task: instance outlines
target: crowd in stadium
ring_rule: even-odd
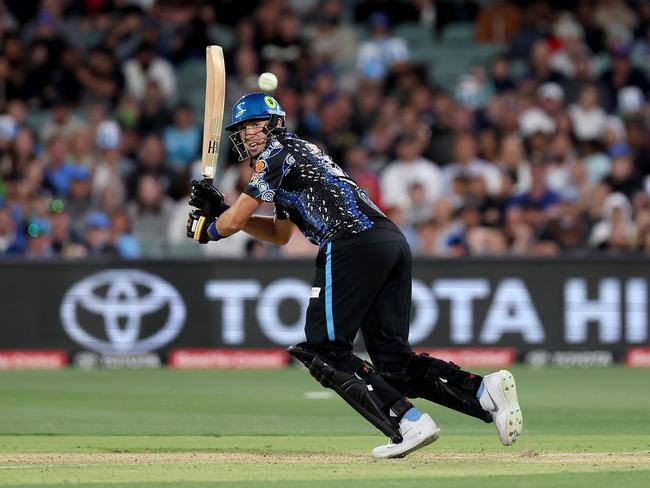
[[[199,2],[186,0],[8,0],[0,8],[0,257],[79,259],[90,257],[245,256],[312,257],[318,250],[298,235],[282,249],[257,242],[243,234],[204,247],[185,237],[189,183],[200,176],[205,45],[221,44],[226,50],[227,108],[243,94],[257,89],[257,75],[266,70],[276,74],[281,84],[274,94],[287,113],[287,128],[317,143],[356,180],[405,233],[416,256],[470,256],[641,255],[650,253],[650,4],[641,0],[508,1],[504,0],[355,0],[248,0]],[[239,164],[225,146],[218,184],[232,201],[244,187],[252,171],[247,164]]]

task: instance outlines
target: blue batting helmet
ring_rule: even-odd
[[[237,126],[243,122],[251,120],[259,120],[270,119],[272,116],[285,117],[286,114],[275,98],[265,93],[258,92],[245,95],[238,100],[234,105],[232,111],[232,119],[231,124],[224,129],[230,131],[234,131]]]

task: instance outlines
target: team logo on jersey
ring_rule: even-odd
[[[254,171],[258,173],[259,173],[263,172],[266,168],[266,163],[265,161],[260,159],[261,160],[257,160],[254,164]]]

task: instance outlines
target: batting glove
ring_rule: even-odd
[[[193,180],[191,183],[191,194],[189,204],[201,210],[202,214],[211,221],[218,217],[230,207],[225,202],[223,193],[206,180]]]

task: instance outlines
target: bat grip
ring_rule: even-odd
[[[201,216],[197,222],[196,228],[195,229],[193,238],[195,241],[199,241],[202,232],[207,220],[205,216]]]

